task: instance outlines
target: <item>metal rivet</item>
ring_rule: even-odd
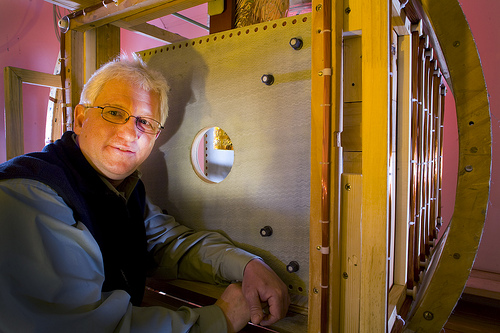
[[[348,279],[348,273],[347,272],[343,272],[342,276],[343,276],[344,279]]]
[[[471,172],[473,169],[474,168],[470,165],[469,165],[465,167],[465,171],[467,172]]]
[[[348,191],[350,191],[352,188],[351,184],[349,183],[345,185],[345,189]]]
[[[433,320],[434,316],[432,312],[428,311],[425,311],[423,314],[424,319],[428,320],[430,320],[428,321]]]

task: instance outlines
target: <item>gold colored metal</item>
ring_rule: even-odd
[[[231,140],[225,131],[218,127],[214,127],[214,136],[213,145],[214,149],[223,150],[233,150],[233,145]]]

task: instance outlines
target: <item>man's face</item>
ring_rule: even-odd
[[[143,133],[136,128],[136,118],[130,118],[126,124],[116,124],[108,122],[101,117],[101,108],[86,108],[79,104],[75,109],[75,123],[74,130],[78,137],[78,144],[83,154],[96,170],[111,181],[116,187],[124,179],[135,171],[145,160],[151,152],[156,139],[156,135]],[[130,115],[160,119],[158,94],[146,91],[141,88],[131,85],[128,81],[120,79],[114,79],[107,82],[103,87],[93,106],[114,106],[127,111]]]

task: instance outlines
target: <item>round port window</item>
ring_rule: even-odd
[[[224,180],[230,172],[234,162],[234,153],[232,141],[226,132],[222,129],[218,127],[203,128],[195,137],[191,149],[191,163],[196,174],[204,181],[211,183],[218,183]]]

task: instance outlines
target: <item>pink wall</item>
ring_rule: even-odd
[[[52,17],[52,5],[40,0],[1,0],[0,5],[0,67],[12,66],[49,73],[53,73],[59,53],[59,43],[55,35]],[[25,85],[23,89],[25,140],[25,151],[31,151],[40,150],[44,145],[46,113],[49,93],[49,88]],[[0,163],[6,160],[5,141],[4,117],[0,118]],[[4,105],[4,83],[3,78],[0,82],[0,105]]]
[[[500,70],[498,64],[500,60],[500,34],[493,19],[500,14],[500,2],[496,0],[459,0],[471,27],[482,61],[484,73],[490,96],[492,119],[493,151],[492,180],[485,231],[475,265],[476,269],[500,273],[500,243],[497,239],[500,235],[500,204],[498,198],[500,194],[500,147],[497,141],[500,136]],[[53,72],[58,55],[59,45],[54,30],[52,5],[41,0],[0,0],[0,67],[13,66],[49,73]],[[48,100],[48,89],[24,85],[25,152],[40,150],[44,144],[45,116]],[[444,164],[445,170],[444,175],[443,222],[449,222],[453,212],[458,151],[456,127],[452,96],[448,93],[445,126],[445,137]],[[149,39],[127,31],[122,31],[122,49],[127,52],[132,52],[162,45],[159,41]],[[190,27],[192,31],[186,32],[188,26],[175,17],[161,20],[155,20],[154,24],[168,29],[174,32],[181,32],[187,37],[192,38],[206,33],[203,29]],[[183,13],[206,25],[206,5],[202,5],[200,9],[189,9]],[[0,163],[6,160],[5,143],[4,117],[0,117]],[[4,95],[0,94],[0,103],[4,105]],[[3,91],[3,80],[0,80],[0,90]]]

